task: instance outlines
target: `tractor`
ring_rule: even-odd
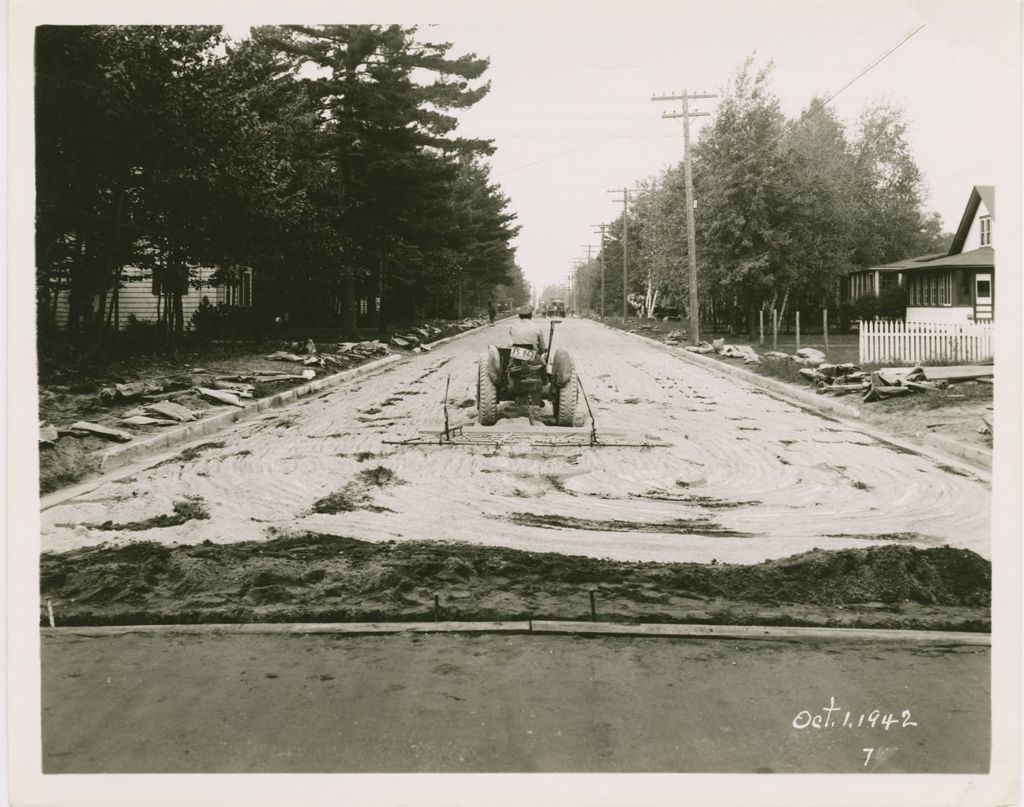
[[[567,350],[561,349],[554,352],[553,360],[549,340],[547,354],[541,355],[533,345],[514,345],[507,347],[489,346],[481,355],[478,361],[477,405],[479,425],[492,426],[498,421],[498,402],[503,401],[515,401],[520,404],[540,406],[544,400],[551,400],[556,426],[574,427],[578,394],[578,377],[572,358]],[[557,320],[550,325],[552,335]]]

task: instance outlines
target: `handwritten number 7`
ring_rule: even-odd
[[[866,767],[870,760],[873,753],[874,748],[862,748],[862,751],[866,753],[866,757],[864,765]]]

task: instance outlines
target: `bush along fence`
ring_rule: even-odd
[[[859,321],[859,355],[861,363],[880,362],[901,362],[914,363],[931,361],[960,362],[982,362],[994,360],[995,326],[991,323],[937,323],[886,321]]]

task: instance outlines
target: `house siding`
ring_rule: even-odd
[[[974,306],[951,306],[947,307],[929,306],[927,307],[907,307],[906,322],[929,323],[969,323],[974,321]]]
[[[123,329],[132,315],[140,323],[155,323],[159,321],[161,298],[153,292],[151,273],[135,267],[126,267],[122,275],[123,285],[119,292],[117,329]],[[251,293],[252,281],[251,270],[247,270],[241,282],[232,286],[213,286],[210,281],[216,270],[210,267],[200,267],[193,275],[188,292],[181,299],[186,328],[191,328],[191,318],[205,296],[212,305],[226,304],[247,307],[251,304]],[[57,326],[63,328],[67,326],[69,317],[69,290],[61,289],[52,292],[55,297],[55,319]],[[92,309],[95,313],[99,305],[98,295],[93,301]]]

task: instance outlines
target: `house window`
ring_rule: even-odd
[[[948,270],[935,272],[923,272],[912,275],[909,282],[909,288],[908,301],[911,306],[948,306],[952,304],[952,273]]]
[[[938,286],[938,304],[944,306],[950,306],[952,303],[952,275],[951,271],[947,270],[939,273],[937,278]]]
[[[979,219],[980,235],[980,246],[991,246],[992,225],[991,216],[984,216]]]

